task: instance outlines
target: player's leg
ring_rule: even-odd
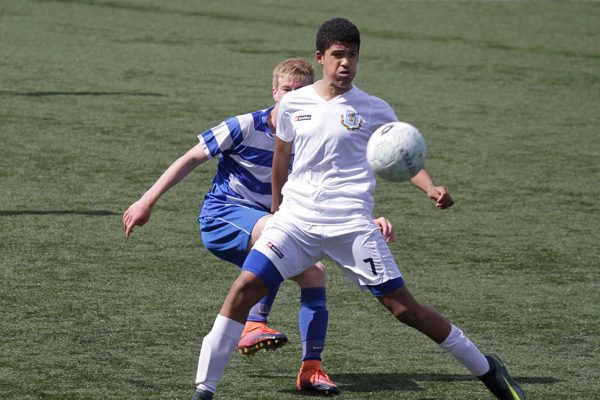
[[[300,287],[301,294],[300,299],[301,305],[298,316],[303,351],[302,356],[302,361],[311,360],[321,360],[321,354],[324,347],[328,321],[328,311],[326,305],[325,272],[322,263],[318,263],[298,276],[292,278]]]
[[[292,278],[300,286],[301,296],[301,305],[298,316],[302,345],[302,363],[297,379],[297,387],[302,390],[306,390],[326,394],[334,394],[339,393],[339,389],[321,368],[321,354],[324,348],[328,323],[328,311],[326,305],[326,276],[323,264],[317,263],[307,270]],[[257,222],[252,232],[251,245],[255,243],[261,235],[265,225],[271,216],[267,215]],[[247,322],[240,344],[245,341],[249,344],[253,343],[253,332],[248,329],[251,322]],[[259,303],[250,310],[249,321],[258,320],[253,318],[253,311],[259,313],[266,308]],[[278,345],[274,337],[270,337],[270,342],[273,346]],[[266,329],[258,325],[257,329]],[[256,345],[249,349],[257,349]],[[246,347],[244,351],[250,351]],[[245,340],[247,336],[249,340]]]
[[[276,294],[271,293],[262,299],[251,309],[248,317],[248,321],[267,323],[267,319]],[[256,221],[252,229],[250,238],[249,238],[246,251],[248,254],[260,236],[267,222],[271,216],[270,214],[266,214]]]
[[[249,245],[254,244],[256,232],[263,229],[264,224],[270,215],[265,211],[239,205],[224,205],[212,202],[205,202],[202,209],[208,209],[199,220],[201,228],[201,237],[206,248],[217,257],[241,267],[249,250]],[[273,291],[264,296],[250,311],[248,321],[245,325],[244,332],[238,346],[240,353],[250,355],[261,349],[275,349],[287,343],[287,336],[267,326],[267,317],[277,292]]]
[[[388,293],[381,293],[376,285],[371,288],[377,299],[401,322],[423,333],[450,353],[476,376],[484,374],[489,368],[487,361],[484,356],[457,327],[453,325],[437,311],[417,302],[406,286],[406,284]]]
[[[250,310],[238,347],[240,354],[245,355],[252,355],[261,350],[274,350],[286,344],[288,340],[286,335],[272,328],[268,324],[268,316],[277,294],[277,291],[272,291],[258,301]],[[251,249],[260,236],[267,222],[270,218],[272,214],[264,214],[255,222],[248,240],[246,252],[249,253]]]
[[[422,332],[450,354],[473,374],[479,378],[498,399],[520,400],[525,398],[524,392],[512,378],[498,357],[494,355],[484,356],[479,350],[469,339],[460,328],[446,320],[439,312],[416,301],[406,286],[403,286],[376,298],[400,321]]]
[[[303,360],[297,381],[298,388],[322,394],[336,394],[340,392],[321,367],[321,356],[324,346],[328,321],[328,311],[326,307],[326,294],[325,287],[326,279],[324,267],[319,263],[313,264],[322,256],[320,236],[313,236],[309,231],[301,229],[302,223],[281,211],[274,215],[272,221],[258,241],[254,248],[269,255],[280,271],[286,270],[285,276],[296,281],[301,286],[301,307],[299,313],[299,323],[303,347]]]
[[[412,295],[406,286],[388,246],[379,230],[367,224],[364,229],[357,229],[352,233],[341,235],[333,239],[327,248],[327,254],[344,267],[344,271],[359,285],[368,287],[377,299],[400,321],[422,332],[451,354],[474,375],[480,378],[485,384],[498,398],[516,400],[525,399],[522,390],[517,386],[501,363],[491,358],[486,358],[458,327],[453,325],[437,311],[418,302]],[[349,259],[349,248],[351,255]]]
[[[404,284],[392,292],[381,295],[376,295],[376,298],[400,321],[411,327],[420,331],[438,344],[443,342],[449,335],[452,327],[449,321],[445,318],[437,311],[417,302]]]
[[[241,337],[242,331],[250,309],[258,300],[270,291],[276,291],[283,280],[282,276],[267,258],[257,252],[252,252],[248,257],[247,261],[254,269],[250,271],[244,268],[232,285],[228,294],[210,332],[203,338],[198,364],[196,379],[197,388],[193,399],[211,399],[226,366]]]
[[[297,379],[296,385],[298,389],[327,395],[340,393],[337,386],[321,368],[321,355],[325,345],[328,322],[328,311],[326,305],[326,292],[325,288],[326,278],[324,267],[320,262],[292,279],[298,283],[301,289],[301,307],[299,313],[299,324],[302,342],[302,364]]]
[[[284,224],[283,227],[275,224],[265,232],[270,234],[262,237],[247,257],[242,267],[242,272],[233,284],[211,331],[203,341],[199,361],[196,381],[197,385],[195,396],[199,398],[211,398],[221,378],[224,369],[240,337],[250,309],[262,297],[268,293],[277,291],[281,282],[285,279],[298,275],[320,258],[320,251],[317,246],[309,246],[309,249],[317,248],[317,254],[310,254],[304,249],[299,247],[291,232],[295,230],[295,224]]]

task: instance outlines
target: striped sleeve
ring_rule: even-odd
[[[204,132],[197,137],[203,145],[205,152],[209,158],[213,158],[226,151],[242,143],[244,138],[238,117],[233,117],[224,121],[217,126]]]

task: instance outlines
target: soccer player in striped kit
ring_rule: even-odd
[[[316,58],[323,71],[323,79],[287,95],[279,105],[273,171],[273,194],[272,209],[275,213],[243,264],[241,272],[227,296],[211,331],[204,339],[199,361],[197,380],[198,385],[193,400],[210,399],[239,337],[249,308],[265,293],[276,291],[282,281],[298,274],[326,255],[338,263],[354,283],[369,290],[399,321],[419,331],[436,343],[483,382],[496,398],[504,400],[523,400],[526,396],[496,355],[483,355],[461,330],[437,311],[418,302],[409,291],[383,236],[372,221],[374,177],[366,159],[366,147],[370,136],[380,125],[398,120],[395,113],[385,101],[361,91],[352,84],[359,60],[360,34],[357,27],[346,19],[336,18],[322,24],[317,34]],[[428,172],[423,169],[411,181],[443,209],[451,206],[454,202],[446,189],[435,185]],[[292,172],[287,167],[295,149]]]

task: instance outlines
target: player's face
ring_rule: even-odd
[[[273,99],[277,102],[279,102],[283,96],[289,92],[303,87],[312,83],[312,80],[306,77],[297,77],[286,75],[279,77],[277,86],[272,88]]]
[[[323,69],[323,79],[341,90],[349,90],[352,86],[352,82],[356,74],[359,57],[359,49],[357,44],[339,42],[332,45],[323,53],[317,51],[316,56],[317,60]]]

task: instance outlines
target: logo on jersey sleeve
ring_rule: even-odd
[[[353,131],[361,128],[364,122],[364,120],[361,115],[357,112],[352,110],[347,110],[341,117],[341,122],[343,126],[350,131]]]
[[[311,120],[311,116],[312,117],[309,113],[309,115],[301,115],[295,116],[295,121],[306,121]]]

